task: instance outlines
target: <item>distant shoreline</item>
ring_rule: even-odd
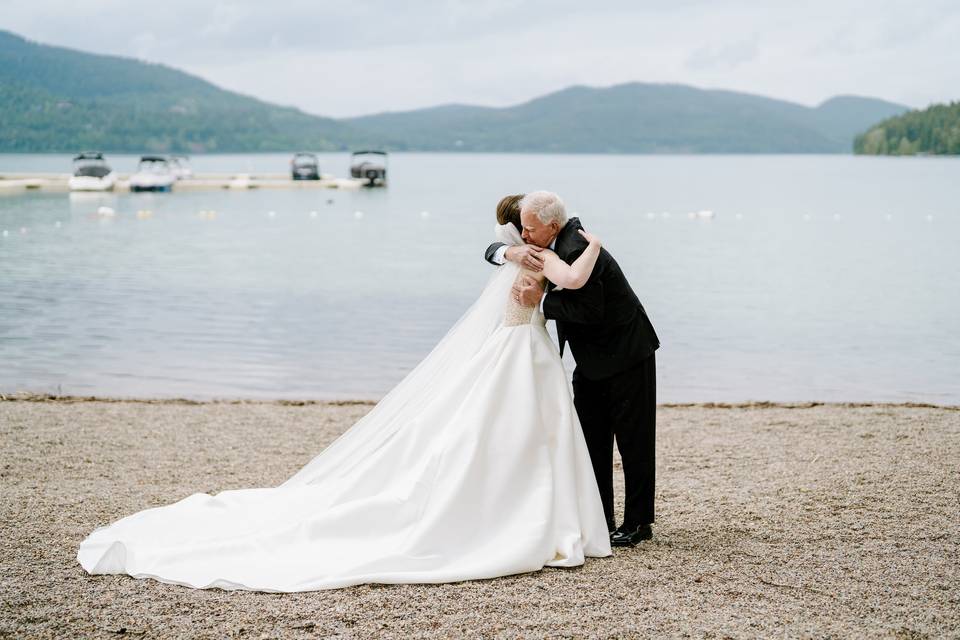
[[[652,158],[712,158],[735,157],[763,158],[772,157],[819,157],[834,158],[885,159],[889,160],[908,159],[916,161],[936,159],[960,160],[960,155],[948,154],[883,155],[859,154],[849,151],[828,152],[824,151],[809,152],[787,151],[774,152],[770,151],[755,152],[733,151],[701,152],[629,152],[505,150],[501,151],[485,150],[388,150],[391,157],[440,155],[447,156],[495,156],[602,157],[606,158],[629,157]],[[198,152],[171,150],[157,153],[162,154],[183,154],[191,158],[207,158],[241,156],[281,156],[288,159],[296,149],[286,149],[273,151],[232,151]],[[0,150],[0,158],[9,158],[17,156],[29,156],[72,157],[84,149],[73,149],[58,151],[22,151]],[[106,149],[96,149],[105,155],[136,158],[156,153],[145,150],[131,151],[118,151]],[[320,158],[337,155],[350,156],[351,150],[314,150]],[[62,172],[69,173],[69,166]]]
[[[301,406],[316,405],[339,406],[374,406],[379,401],[367,399],[302,399],[238,398],[215,398],[207,399],[93,396],[59,395],[29,392],[19,392],[11,394],[0,393],[0,402],[47,402],[68,404],[89,402],[188,405],[230,404],[234,405],[260,404],[284,406]],[[922,402],[884,402],[799,401],[791,402],[758,400],[741,402],[681,402],[659,403],[657,407],[668,408],[742,409],[762,409],[771,408],[794,409],[808,409],[818,407],[857,408],[879,407],[924,408],[953,411],[960,411],[960,405],[945,405]]]

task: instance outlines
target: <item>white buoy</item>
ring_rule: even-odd
[[[103,216],[110,217],[115,215],[115,210],[110,207],[106,206],[100,206],[97,211],[97,215]]]
[[[428,211],[421,211],[420,213],[420,217],[424,219],[426,219],[430,217],[430,212]]]
[[[656,218],[656,214],[653,212],[648,212],[647,214],[647,218],[650,219],[654,219]]]
[[[268,211],[267,216],[273,218],[277,216],[276,211],[270,210],[272,211]]]
[[[8,237],[9,233],[8,230],[4,229],[2,233],[3,237]]]
[[[833,217],[834,220],[840,220],[841,217],[840,214],[835,213],[832,217]]]
[[[360,219],[364,217],[364,212],[358,210],[354,212],[354,216],[356,219]]]
[[[740,220],[744,217],[743,216],[741,213],[737,213],[736,215],[735,213],[735,219]]]
[[[932,222],[934,218],[934,216],[928,214],[926,217],[927,222]]]
[[[20,229],[20,233],[22,234],[26,234],[27,232],[27,228],[25,227],[21,227]]]
[[[670,217],[670,213],[668,212],[662,212],[661,215],[662,218],[668,218]]]
[[[55,225],[56,228],[60,228],[61,226],[61,222],[56,220]]]
[[[809,214],[803,214],[803,220],[806,221],[810,221],[811,219],[811,215]]]
[[[887,221],[891,221],[893,218],[892,214],[886,214],[885,218]]]
[[[316,211],[310,211],[309,215],[311,219],[312,218],[316,218],[318,216],[318,212]]]
[[[714,212],[711,210],[702,210],[697,213],[699,218],[704,219],[712,219],[714,216]]]

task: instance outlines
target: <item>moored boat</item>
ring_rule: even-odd
[[[69,190],[74,191],[108,191],[113,189],[116,181],[116,174],[108,164],[101,152],[84,152],[79,154],[73,159],[74,169],[73,174],[68,182]]]
[[[178,180],[188,179],[193,177],[193,172],[189,165],[189,160],[188,156],[182,155],[171,155],[169,158],[169,162],[173,173]]]
[[[352,178],[363,180],[363,185],[368,187],[381,186],[386,186],[387,174],[387,152],[379,150],[361,150],[352,153],[350,170]]]
[[[320,174],[318,160],[316,154],[305,152],[297,152],[291,160],[291,175],[293,180],[320,180]]]
[[[136,173],[131,176],[129,183],[130,190],[135,192],[144,191],[170,191],[177,178],[167,158],[163,156],[148,156],[141,156]]]

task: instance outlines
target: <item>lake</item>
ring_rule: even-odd
[[[189,191],[160,194],[79,194],[32,192],[0,196],[0,390],[126,397],[346,399],[381,397],[420,360],[473,301],[493,269],[481,257],[492,236],[495,204],[502,195],[544,188],[556,191],[618,260],[650,315],[663,344],[658,354],[660,401],[916,401],[960,405],[960,256],[960,159],[829,156],[622,156],[485,154],[392,154],[387,189],[351,191],[319,190]],[[289,155],[205,155],[191,159],[195,172],[287,171]],[[0,155],[0,171],[69,171],[69,155]],[[322,171],[346,176],[348,154],[320,154]],[[137,158],[108,155],[116,170],[131,171]],[[101,205],[116,209],[113,219],[95,215]],[[688,215],[703,209],[715,212],[712,220]]]

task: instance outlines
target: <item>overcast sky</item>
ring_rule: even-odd
[[[230,89],[321,115],[344,116],[453,103],[505,106],[575,84],[602,86],[632,81],[680,83],[750,92],[814,105],[838,93],[875,96],[916,107],[960,98],[960,0],[807,0],[803,2],[673,1],[491,0],[419,2],[398,0],[283,0],[279,1],[217,0],[0,0],[0,27],[43,43],[134,57],[183,69]]]

